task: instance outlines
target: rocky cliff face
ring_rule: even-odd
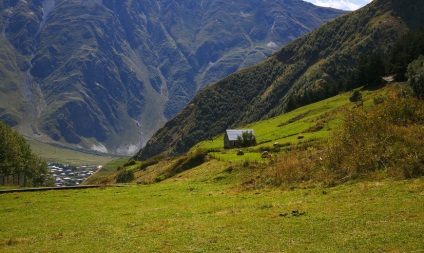
[[[283,45],[344,13],[335,9],[319,8],[299,0],[252,1],[188,0],[179,1],[165,0],[71,0],[0,0],[1,15],[0,56],[0,120],[13,126],[25,135],[49,142],[60,142],[97,151],[123,154],[132,153],[147,142],[154,132],[183,108],[201,88],[243,68],[259,62]]]

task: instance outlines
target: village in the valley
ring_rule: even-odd
[[[57,187],[69,186],[73,186],[80,185],[83,181],[94,173],[102,167],[100,166],[82,166],[78,167],[74,166],[58,164],[53,163],[49,164],[48,168],[51,176],[54,181],[54,185]]]

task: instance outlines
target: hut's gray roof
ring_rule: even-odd
[[[243,132],[248,132],[253,134],[254,136],[254,132],[253,129],[239,129],[235,130],[233,129],[229,129],[225,131],[228,137],[229,141],[236,141],[238,140],[238,136],[242,137]]]

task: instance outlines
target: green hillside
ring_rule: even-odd
[[[235,128],[264,119],[268,119],[310,103],[318,101],[357,87],[374,85],[380,82],[382,76],[394,74],[397,63],[389,60],[391,52],[398,40],[410,31],[415,31],[422,20],[421,16],[424,6],[413,1],[387,0],[375,0],[368,5],[354,12],[342,16],[327,23],[308,34],[292,42],[260,64],[242,70],[202,90],[179,114],[157,131],[147,144],[134,158],[141,160],[160,154],[172,155],[185,153],[196,144],[223,132],[228,128]],[[418,50],[411,54],[415,60],[423,51]],[[363,70],[369,68],[369,73]],[[399,79],[405,79],[400,74]]]
[[[341,111],[356,105],[353,103],[349,102],[350,93],[346,93],[299,108],[291,112],[269,119],[242,126],[241,129],[254,129],[257,141],[257,145],[243,149],[245,155],[239,157],[236,152],[241,148],[229,149],[224,149],[224,133],[213,137],[206,141],[200,142],[191,149],[188,154],[198,153],[207,154],[218,160],[225,162],[233,162],[242,163],[246,161],[250,161],[259,162],[267,164],[269,160],[261,158],[261,153],[266,150],[273,151],[273,146],[275,142],[279,143],[282,152],[287,149],[322,141],[330,135],[332,129],[337,128],[342,119]],[[147,182],[155,182],[157,178],[164,174],[174,166],[179,157],[167,159],[163,157],[155,158],[138,163],[143,169],[136,167],[131,168],[136,172],[136,181]],[[103,180],[96,179],[98,181],[113,183],[117,173],[118,164],[112,169],[102,168],[100,174],[103,175]],[[376,91],[364,91],[364,99],[366,104],[370,103],[373,97],[378,94],[387,92],[388,88]],[[88,182],[92,182],[94,179],[89,178]],[[298,139],[300,135],[304,138]]]
[[[411,89],[406,83],[397,83],[370,89],[362,88],[305,106],[280,116],[250,124],[241,126],[240,129],[254,129],[257,145],[224,149],[224,132],[197,144],[184,155],[172,157],[159,156],[140,162],[132,161],[134,165],[122,167],[108,173],[102,183],[114,183],[121,173],[131,173],[131,178],[127,182],[146,184],[155,183],[168,179],[178,178],[181,172],[192,170],[203,164],[212,164],[216,161],[230,169],[249,167],[259,168],[261,172],[256,171],[243,181],[248,182],[254,179],[256,186],[272,184],[278,185],[296,185],[300,183],[312,184],[336,184],[363,177],[408,178],[423,175],[424,144],[421,137],[424,115],[424,102],[414,97]],[[356,92],[362,97],[357,101],[352,101]],[[263,157],[264,151],[268,152],[268,157]],[[239,155],[239,150],[243,150],[243,155]]]
[[[341,116],[340,112],[350,106],[355,106],[349,102],[350,92],[346,93],[305,106],[273,118],[256,122],[251,124],[240,126],[240,129],[253,129],[256,135],[257,145],[247,149],[258,151],[267,149],[272,151],[274,142],[278,142],[280,146],[288,148],[294,146],[304,143],[321,140],[329,135],[332,129],[337,128],[341,120]],[[224,149],[223,145],[224,133],[209,140],[201,142],[195,145],[189,152],[194,152],[199,149],[216,150],[220,151]],[[370,94],[370,98],[365,95],[365,101],[367,101],[376,94],[365,90],[364,94]],[[300,140],[299,136],[304,136]]]

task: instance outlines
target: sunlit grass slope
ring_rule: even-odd
[[[268,120],[258,122],[248,125],[240,126],[239,129],[253,129],[255,133],[258,145],[246,148],[242,148],[244,155],[237,155],[237,151],[241,148],[228,149],[224,149],[223,145],[224,141],[224,133],[208,140],[197,144],[187,153],[187,157],[199,153],[208,154],[212,159],[216,159],[227,163],[227,166],[239,166],[246,162],[260,163],[262,167],[268,166],[271,161],[261,157],[262,152],[268,150],[274,156],[278,156],[285,151],[301,147],[310,147],[318,145],[327,140],[330,136],[332,131],[338,128],[341,124],[343,120],[343,114],[359,105],[348,100],[352,96],[352,92],[347,92],[331,98],[309,105],[302,107],[290,112]],[[126,170],[134,170],[135,174],[135,182],[142,183],[152,183],[161,181],[165,178],[173,177],[167,173],[175,167],[178,167],[179,160],[183,160],[182,156],[168,159],[160,158],[137,162],[137,166],[130,167],[126,167]],[[364,108],[366,108],[374,106],[374,97],[385,97],[390,92],[397,89],[405,84],[393,84],[374,90],[361,90]],[[275,142],[279,142],[280,152],[275,153],[273,146]],[[109,171],[108,177],[114,177],[111,173],[115,173],[118,166],[114,166],[113,171]],[[113,178],[108,179],[101,182],[114,183]]]
[[[260,152],[266,150],[271,151],[276,141],[282,149],[292,148],[303,144],[322,141],[328,137],[333,129],[337,129],[342,120],[342,112],[358,105],[349,101],[352,92],[347,92],[334,97],[299,108],[295,110],[270,119],[239,127],[239,129],[253,129],[255,133],[258,145],[243,149],[246,155],[241,157],[236,155],[238,148],[233,150],[225,150],[223,146],[224,140],[224,133],[208,140],[199,143],[192,148],[190,152],[202,149],[211,151],[214,157],[228,161],[247,160],[261,160]],[[365,107],[373,105],[373,98],[382,94],[386,94],[390,90],[394,89],[394,86],[390,85],[375,91],[361,90]]]
[[[99,170],[88,178],[83,182],[84,185],[99,184],[104,183],[102,182],[113,180],[109,178],[109,177],[115,174],[117,170],[117,168],[124,165],[128,160],[127,158],[120,158],[109,162],[106,164]]]

